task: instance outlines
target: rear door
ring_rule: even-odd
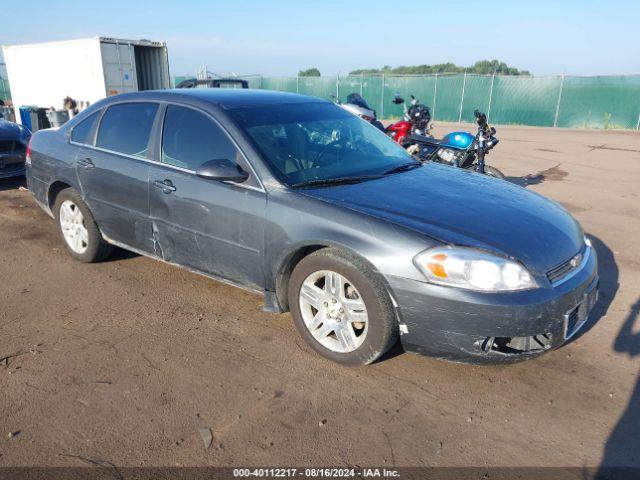
[[[160,104],[149,102],[132,102],[111,105],[106,109],[99,120],[99,125],[94,138],[88,139],[76,158],[77,172],[83,195],[104,235],[110,239],[142,252],[153,252],[153,244],[151,224],[149,217],[148,198],[149,149],[150,137]],[[76,130],[83,126],[84,121],[74,128],[71,139],[73,143],[76,132],[76,144],[81,136]]]
[[[256,288],[262,288],[264,284],[263,268],[264,218],[266,195],[250,166],[231,138],[209,114],[186,106],[168,105],[165,112],[158,159],[149,172],[150,209],[154,232],[162,255],[165,260]],[[205,161],[224,158],[234,161],[251,174],[250,178],[241,184],[208,180],[196,176],[195,171]]]

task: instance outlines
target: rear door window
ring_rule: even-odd
[[[93,131],[93,127],[96,120],[100,111],[98,111],[93,113],[86,118],[73,128],[71,135],[71,141],[76,142],[74,143],[93,145],[93,136],[91,135]]]
[[[120,104],[109,107],[102,117],[95,146],[123,154],[146,158],[150,135],[155,117],[158,109],[158,103],[130,103],[128,104]]]

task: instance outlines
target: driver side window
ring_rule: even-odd
[[[251,174],[252,173],[241,154],[225,132],[210,118],[205,114],[191,108],[174,105],[169,105],[166,110],[163,128],[161,156],[161,162],[167,164],[193,171],[195,171],[205,162],[216,159],[227,159],[235,162]],[[250,185],[257,186],[257,182],[251,176],[245,183]]]

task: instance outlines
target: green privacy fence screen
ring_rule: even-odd
[[[0,100],[6,101],[7,100],[11,98],[8,81],[2,77],[0,77]]]
[[[442,121],[473,121],[473,111],[478,109],[487,113],[491,122],[498,124],[518,124],[522,125],[591,128],[611,128],[640,129],[640,75],[614,76],[499,76],[468,74],[442,74],[436,75],[393,76],[389,75],[355,75],[335,77],[269,77],[257,75],[242,77],[248,80],[251,88],[295,92],[330,99],[337,97],[345,101],[348,94],[355,92],[361,94],[378,113],[381,118],[393,118],[402,116],[402,107],[391,103],[397,92],[407,100],[412,93],[422,102],[431,107],[434,119]],[[8,81],[0,76],[0,99],[7,101],[11,96]],[[172,77],[173,86],[185,79],[193,77]]]
[[[245,77],[253,88],[257,88],[300,93],[330,99],[337,97],[344,101],[349,93],[360,93],[382,118],[393,118],[402,116],[402,107],[391,103],[397,92],[406,99],[412,94],[422,102],[431,107],[434,118],[441,121],[470,122],[474,120],[473,113],[476,108],[486,113],[492,123],[559,127],[640,129],[640,75],[575,77],[571,76],[500,76],[468,74],[441,74],[424,76],[354,75],[335,77],[277,77],[255,76]]]

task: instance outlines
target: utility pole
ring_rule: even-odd
[[[557,101],[554,118],[554,122],[553,127],[557,127],[558,119],[559,115],[560,105],[562,97],[563,87],[565,76],[563,73],[561,77],[561,82],[558,96]]]
[[[491,83],[489,101],[487,116],[487,121],[489,121],[491,112],[492,100],[494,84],[495,76],[495,69],[494,72],[492,76]]]
[[[467,70],[465,69],[464,73],[462,90],[460,106],[458,123],[461,123],[463,108],[464,97],[466,84]]]
[[[438,74],[436,71],[435,75],[434,92],[433,103],[432,101],[433,108],[432,106],[433,118],[435,119],[436,104],[437,92]]]
[[[380,118],[384,118],[384,98],[385,78],[385,74],[383,70],[382,77],[381,96],[381,106],[380,111],[381,113]]]

